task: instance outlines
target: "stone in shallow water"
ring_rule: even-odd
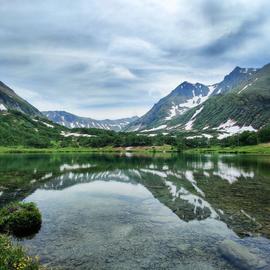
[[[254,254],[250,252],[247,248],[231,240],[225,240],[219,244],[219,251],[221,252],[222,256],[226,258],[228,260],[234,265],[240,268],[241,269],[249,270],[264,269],[269,269],[266,262]]]

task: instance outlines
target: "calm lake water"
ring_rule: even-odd
[[[27,248],[30,254],[39,255],[42,264],[60,269],[186,269],[192,270],[201,269],[238,269],[220,254],[219,244],[225,239],[230,239],[244,246],[269,264],[270,246],[270,158],[261,156],[220,155],[134,156],[130,154],[116,155],[65,154],[0,155],[0,206],[17,199],[36,202],[42,213],[43,221],[41,231],[31,238],[17,240]]]

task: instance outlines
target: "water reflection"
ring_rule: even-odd
[[[269,219],[267,213],[270,201],[269,196],[269,174],[258,166],[265,164],[265,159],[234,156],[186,156],[165,158],[131,157],[127,158],[119,156],[79,155],[12,155],[0,157],[0,174],[1,178],[0,187],[0,203],[4,204],[13,199],[22,199],[38,188],[45,189],[63,189],[76,184],[92,182],[97,180],[140,183],[146,187],[154,196],[171,209],[181,218],[187,221],[195,219],[201,220],[209,217],[223,220],[239,234],[262,233],[269,236]],[[241,223],[248,224],[241,227]]]
[[[0,157],[0,203],[4,204],[13,200],[26,198],[37,202],[45,219],[44,226],[35,239],[25,243],[33,250],[38,250],[46,262],[55,261],[62,265],[65,255],[61,249],[71,249],[66,255],[74,261],[66,269],[74,267],[83,260],[87,264],[91,258],[96,264],[92,269],[128,269],[132,266],[136,269],[145,265],[146,269],[177,269],[176,264],[182,269],[216,269],[232,269],[225,262],[217,258],[216,243],[226,237],[235,238],[258,248],[262,254],[269,252],[264,243],[270,244],[263,238],[254,238],[250,243],[245,236],[257,236],[270,237],[269,197],[270,189],[269,161],[266,157],[230,156],[169,156],[158,157],[103,155],[8,155]],[[110,263],[111,268],[103,265],[102,252],[108,254],[112,251],[111,258],[119,257],[125,260],[123,256],[131,256],[125,250],[130,248],[130,243],[136,244],[141,253],[136,248],[131,252],[134,257],[127,266],[118,262]],[[165,255],[164,268],[153,265],[141,252],[145,253],[148,257],[157,254],[158,266]],[[190,268],[191,261],[187,259],[191,248],[199,263]],[[60,247],[55,258],[50,257],[56,244]],[[163,247],[164,254],[159,250],[160,240],[166,242],[166,248]],[[87,249],[90,255],[87,260],[83,258]],[[213,259],[210,264],[202,258],[209,258]],[[119,249],[109,251],[119,244]],[[168,260],[169,253],[175,254]],[[203,264],[206,268],[197,268]],[[41,250],[44,245],[48,250]],[[181,258],[183,264],[178,264]],[[66,243],[70,241],[71,247]],[[93,251],[98,246],[97,250]]]

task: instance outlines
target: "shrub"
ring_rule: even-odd
[[[26,236],[31,235],[39,231],[41,224],[41,215],[38,209],[34,203],[25,203],[20,202],[16,203],[12,203],[6,206],[0,210],[0,231],[10,233],[12,233],[17,236]]]
[[[258,131],[259,142],[260,141],[262,143],[270,142],[270,126],[267,126]]]
[[[43,269],[39,266],[38,259],[39,258],[32,258],[26,255],[24,249],[21,247],[17,245],[13,245],[9,237],[4,235],[0,235],[0,269],[3,270],[34,270]]]

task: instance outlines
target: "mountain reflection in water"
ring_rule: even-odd
[[[84,219],[85,225],[89,222],[82,209],[95,205],[99,213],[93,212],[93,216],[106,215],[108,210],[115,214],[109,218],[113,221],[116,216],[120,219],[133,219],[127,215],[137,216],[135,224],[139,223],[137,218],[144,220],[144,226],[151,226],[152,222],[164,222],[175,229],[173,236],[176,242],[177,231],[182,233],[182,237],[187,237],[187,232],[200,225],[197,237],[202,238],[202,242],[211,244],[217,240],[207,238],[211,233],[206,231],[213,230],[213,235],[218,234],[221,238],[228,234],[248,244],[247,236],[253,236],[256,240],[260,235],[269,245],[270,229],[269,207],[270,203],[270,173],[268,169],[269,163],[268,159],[264,157],[238,156],[229,155],[219,156],[204,155],[200,156],[185,155],[175,156],[162,156],[150,157],[144,156],[70,154],[66,155],[9,155],[0,157],[1,178],[0,191],[0,201],[2,205],[12,200],[23,199],[36,201],[41,208],[43,214],[48,220],[57,219],[62,214],[64,219],[71,222],[71,216],[67,213],[65,217],[63,211],[71,210],[73,214],[72,218]],[[45,224],[42,230],[30,244],[25,240],[25,245],[37,245],[49,240],[45,237],[50,231]],[[172,216],[152,200],[153,196],[160,203],[172,211]],[[121,234],[130,234],[133,230],[125,225]],[[150,211],[146,222],[143,217],[146,210]],[[55,213],[47,212],[54,207]],[[175,215],[179,217],[179,222],[174,219]],[[264,244],[251,244],[257,246],[262,245],[265,250]],[[185,243],[188,247],[193,240],[189,239],[189,244]],[[82,238],[84,229],[80,227]],[[232,269],[228,266],[224,265],[224,269]],[[74,221],[74,229],[78,224]],[[51,228],[58,229],[51,224]],[[92,223],[88,226],[97,226]],[[163,235],[160,230],[157,234]],[[126,204],[130,204],[130,209]],[[218,228],[218,233],[214,231]],[[198,221],[202,223],[193,223]]]

